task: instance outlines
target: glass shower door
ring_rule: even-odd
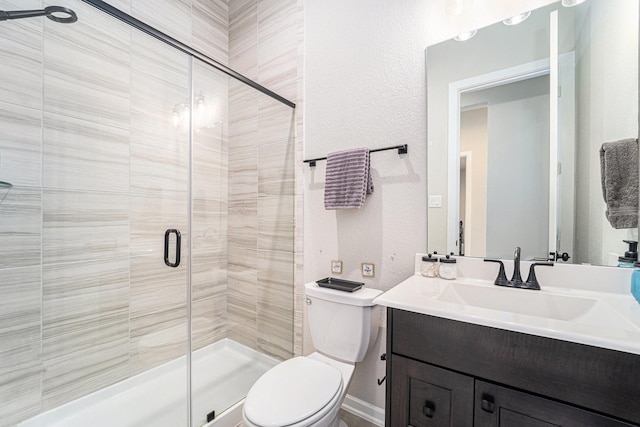
[[[188,160],[189,132],[174,125],[174,110],[189,101],[190,68],[187,56],[91,7],[77,2],[67,2],[78,12],[78,23],[64,26],[45,22],[44,63],[44,155],[43,212],[44,224],[43,329],[44,363],[63,361],[70,380],[62,391],[53,383],[43,390],[43,402],[49,392],[61,403],[171,363],[171,373],[144,380],[133,397],[135,414],[118,413],[124,426],[134,419],[161,415],[166,425],[181,425],[187,412],[186,385],[188,246]],[[63,313],[65,330],[52,337],[56,345],[49,345],[49,313]],[[47,274],[50,267],[66,278],[63,283],[51,282]],[[73,242],[75,257],[68,257],[67,242]],[[67,305],[71,299],[78,307],[78,317]],[[77,273],[85,271],[78,262],[87,262],[86,276],[76,277]],[[181,110],[180,119],[188,121],[188,110]],[[46,385],[49,369],[44,370]],[[178,242],[182,247],[179,259]]]
[[[198,427],[242,401],[251,386],[261,375],[278,362],[293,357],[294,187],[294,166],[293,109],[245,84],[229,77],[198,60],[194,60],[193,70],[192,203],[192,275],[191,279],[192,351],[191,377],[192,427]]]
[[[110,417],[92,417],[85,423],[63,425],[185,425],[188,411],[187,384],[189,241],[189,131],[180,126],[190,121],[190,57],[80,1],[64,0],[56,3],[75,10],[79,21],[65,26],[43,18],[2,23],[0,50],[9,61],[0,67],[0,181],[11,183],[8,193],[0,192],[0,372],[5,380],[0,387],[0,426],[14,426],[29,418],[96,392],[103,393],[109,386],[136,378],[125,406],[109,404],[108,395],[100,412]],[[15,1],[5,8],[38,8],[41,1]],[[181,232],[181,253],[178,261],[176,232]],[[154,369],[152,376],[137,376]]]
[[[192,140],[192,185],[191,189],[192,223],[191,330],[191,382],[192,426],[201,426],[220,414],[230,406],[225,399],[228,395],[228,385],[232,378],[224,380],[227,374],[223,367],[229,362],[221,351],[226,335],[227,290],[227,223],[228,187],[228,103],[229,77],[194,58],[192,67],[193,113],[191,118]]]
[[[172,366],[167,372],[153,378],[154,386],[145,390],[140,399],[151,404],[158,413],[142,424],[150,424],[162,420],[162,426],[184,425],[188,412],[187,356],[189,335],[188,323],[189,253],[189,183],[190,57],[139,31],[131,30],[131,74],[130,202],[130,257],[131,265],[130,288],[130,356],[129,367],[131,375]]]

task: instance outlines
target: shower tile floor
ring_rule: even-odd
[[[166,364],[39,415],[20,424],[19,427],[139,427],[143,426],[170,427],[184,425],[186,417],[186,358],[182,357]],[[245,397],[252,384],[266,371],[277,364],[276,360],[229,340],[225,339],[194,352],[192,373],[193,383],[193,425],[202,426],[206,423],[207,414],[214,410],[218,415]]]

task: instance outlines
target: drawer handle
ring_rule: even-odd
[[[495,406],[494,399],[491,395],[485,394],[482,395],[481,404],[481,409],[486,412],[493,413],[495,409]]]
[[[429,418],[433,418],[435,411],[435,406],[434,402],[426,401],[422,411],[425,416]]]

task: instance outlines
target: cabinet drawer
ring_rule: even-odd
[[[473,378],[412,360],[400,356],[392,355],[390,362],[393,366],[391,381],[392,387],[390,397],[390,404],[386,406],[391,412],[389,416],[393,426],[434,427],[467,427],[473,425],[473,404],[474,382]]]
[[[556,426],[569,427],[632,427],[632,425],[567,405],[536,396],[481,381],[476,381],[475,388],[475,427],[510,427],[514,426],[523,427],[552,427]]]

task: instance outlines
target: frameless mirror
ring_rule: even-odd
[[[500,22],[478,30],[474,37],[465,41],[450,40],[427,48],[428,172],[428,250],[482,257],[511,258],[515,246],[522,247],[523,259],[547,259],[551,253],[568,254],[568,262],[615,266],[626,248],[622,240],[637,240],[638,228],[616,229],[606,219],[600,172],[600,150],[602,143],[638,137],[638,59],[639,9],[637,0],[587,0],[574,7],[564,7],[558,2],[532,11],[526,20],[516,25]]]

